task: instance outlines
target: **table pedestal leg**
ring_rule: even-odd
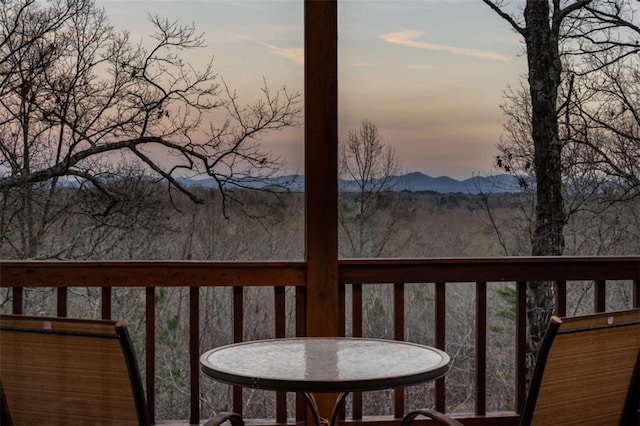
[[[305,398],[312,412],[316,426],[327,425],[331,426],[335,426],[337,422],[338,418],[339,411],[345,399],[348,394],[348,392],[339,393],[333,407],[331,415],[329,418],[323,417],[320,415],[318,407],[314,397],[312,393],[304,392]]]

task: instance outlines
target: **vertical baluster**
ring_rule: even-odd
[[[338,326],[339,336],[346,336],[346,286],[343,282],[339,282],[339,290],[338,301],[339,305],[338,310]],[[338,416],[339,420],[344,420],[346,415],[346,402],[341,405]]]
[[[395,340],[404,341],[405,339],[405,289],[404,283],[394,283],[394,336]],[[404,388],[401,387],[394,390],[394,418],[403,418],[405,409],[404,404]]]
[[[363,308],[362,303],[362,284],[352,284],[352,309],[353,337],[362,337]],[[352,395],[352,420],[362,420],[362,392],[354,392]]]
[[[305,336],[306,330],[306,288],[303,286],[296,286],[296,336],[300,337]],[[302,393],[296,393],[296,422],[306,423],[306,403]]]
[[[346,287],[343,283],[339,283],[339,294],[338,301],[339,305],[338,310],[338,320],[339,336],[346,336]]]
[[[284,338],[286,335],[286,308],[285,287],[281,286],[276,286],[274,289],[275,333],[275,338]],[[276,421],[279,423],[286,423],[287,417],[287,396],[286,392],[276,392]]]
[[[562,317],[566,316],[566,299],[567,289],[566,280],[556,281],[556,315]]]
[[[189,287],[189,350],[190,372],[190,424],[199,424],[200,418],[200,403],[199,366],[200,344],[199,322],[200,312],[199,299],[200,287]]]
[[[111,319],[112,313],[111,307],[112,297],[112,287],[103,287],[101,293],[101,303],[102,319]]]
[[[486,282],[477,282],[476,285],[476,394],[475,409],[476,415],[486,415],[486,360],[487,338],[487,286]]]
[[[243,314],[244,310],[243,293],[243,287],[237,286],[233,288],[233,337],[234,343],[239,343],[243,341]],[[233,411],[242,416],[242,408],[243,404],[242,399],[242,388],[238,386],[233,386]]]
[[[352,284],[352,320],[353,326],[352,335],[355,337],[362,337],[363,329],[363,303],[362,284]]]
[[[435,283],[436,289],[435,312],[435,321],[436,325],[435,334],[435,343],[436,347],[442,350],[446,350],[446,287],[444,282]],[[435,407],[437,411],[445,412],[446,408],[446,400],[445,377],[437,379],[435,383]]]
[[[527,283],[520,281],[516,283],[516,396],[517,412],[521,414],[524,407],[526,392],[526,363],[527,341],[526,339],[527,331],[526,297]]]
[[[155,287],[147,287],[145,296],[146,314],[146,349],[145,353],[146,367],[146,379],[147,401],[148,414],[151,424],[155,424],[155,348]]]
[[[295,324],[296,332],[296,336],[301,337],[305,336],[306,330],[305,316],[306,304],[306,290],[304,286],[298,286],[295,288],[296,308],[296,326]]]
[[[594,312],[606,312],[606,281],[602,280],[595,281],[594,300]]]
[[[274,299],[275,323],[274,325],[275,329],[275,338],[284,338],[286,335],[286,308],[285,287],[281,286],[275,286],[274,289]]]
[[[24,287],[13,287],[12,302],[12,310],[13,314],[23,314],[23,309],[24,303],[23,305],[24,293]]]
[[[67,311],[68,303],[68,287],[57,287],[57,317],[67,317],[68,313]]]

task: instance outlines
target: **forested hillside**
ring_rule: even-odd
[[[93,200],[68,187],[53,204],[66,207],[38,238],[38,259],[188,260],[277,260],[303,258],[303,193],[287,192],[273,194],[243,190],[233,193],[236,200],[223,211],[219,194],[212,190],[199,190],[205,204],[199,205],[178,196],[168,201],[160,187],[143,181],[117,183],[128,188],[126,204],[115,205],[108,221],[100,214],[90,214]],[[353,246],[362,248],[361,257],[470,257],[526,255],[530,250],[527,232],[530,227],[531,198],[526,193],[481,195],[392,192],[378,194],[377,211],[363,222],[353,212],[358,200],[354,193],[341,193],[341,257],[353,257]],[[187,317],[188,289],[158,288],[156,322],[160,418],[187,418],[188,401]],[[610,254],[637,254],[640,250],[640,203],[632,200],[598,215],[586,212],[574,216],[568,227],[567,252],[579,255]],[[447,285],[447,350],[454,356],[454,367],[446,380],[450,410],[466,411],[475,389],[470,385],[474,359],[474,289],[468,285]],[[489,298],[489,410],[513,409],[513,288],[508,284],[491,287]],[[202,288],[201,293],[201,348],[213,347],[232,342],[231,317],[232,289]],[[433,319],[434,283],[408,284],[406,300],[406,339],[433,345]],[[393,338],[393,287],[386,284],[365,288],[363,335]],[[245,340],[273,337],[273,291],[258,287],[245,289]],[[144,290],[114,289],[114,316],[128,319],[140,360],[144,360]],[[72,288],[69,297],[70,316],[100,317],[100,290],[93,288]],[[31,290],[25,296],[25,313],[55,314],[54,289]],[[3,227],[0,259],[18,259],[22,231],[18,223]],[[591,309],[591,282],[570,285],[568,313],[577,313]],[[250,393],[244,413],[250,417],[270,417],[272,393],[246,390]],[[207,382],[204,412],[229,406],[230,389]],[[365,408],[368,413],[388,414],[393,402],[390,392],[381,391],[365,395]],[[630,286],[611,284],[608,306],[627,306],[631,296]],[[423,404],[424,387],[407,389],[410,407]],[[293,290],[287,292],[289,310],[287,333],[294,331]],[[1,309],[4,313],[12,308],[8,290],[2,289]],[[1,218],[6,225],[19,215],[4,207]],[[362,244],[353,245],[355,236],[362,239]],[[10,206],[10,198],[4,198],[5,206]]]

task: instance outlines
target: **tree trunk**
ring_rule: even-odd
[[[532,256],[556,256],[562,254],[564,247],[563,227],[565,223],[562,186],[561,149],[556,108],[558,87],[560,83],[562,66],[559,54],[559,25],[555,18],[550,16],[549,4],[547,0],[527,0],[525,11],[526,29],[526,40],[532,113],[532,138],[534,143],[536,184],[536,215],[535,228],[532,237]],[[527,292],[528,338],[528,361],[532,367],[538,347],[554,309],[554,287],[552,282],[529,282]]]

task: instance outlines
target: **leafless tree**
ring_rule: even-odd
[[[339,215],[339,223],[347,244],[343,251],[348,257],[379,257],[385,250],[387,244],[410,213],[406,206],[396,202],[405,194],[397,192],[399,165],[394,149],[384,143],[375,123],[364,119],[359,128],[350,130],[346,142],[340,146],[340,175],[345,185],[351,186],[340,192]],[[385,208],[395,203],[395,208]]]
[[[535,177],[536,212],[532,237],[532,255],[562,255],[565,247],[564,228],[567,222],[563,180],[563,141],[573,138],[573,132],[567,127],[564,135],[559,122],[568,115],[576,95],[573,77],[563,80],[563,75],[584,76],[599,72],[631,55],[637,55],[640,33],[635,15],[638,11],[637,3],[625,0],[527,0],[521,16],[510,13],[510,4],[501,0],[482,0],[524,38],[528,67],[528,106],[530,113],[530,140],[532,148],[531,156],[526,157],[522,170],[528,167]],[[553,283],[529,283],[527,297],[529,340],[529,349],[532,354],[536,352],[550,315],[553,311]],[[515,158],[507,156],[497,160],[505,164]],[[561,96],[563,81],[565,85],[565,97]],[[593,59],[599,57],[599,63]]]
[[[250,180],[273,175],[279,170],[279,160],[259,146],[258,139],[263,132],[295,125],[301,109],[299,94],[289,94],[285,87],[274,92],[264,86],[262,99],[244,108],[235,94],[214,71],[212,61],[202,69],[196,69],[181,59],[179,51],[203,48],[204,41],[194,28],[151,16],[155,29],[148,43],[134,42],[128,33],[113,30],[104,11],[96,7],[93,0],[55,0],[48,2],[33,0],[2,0],[0,12],[0,188],[5,205],[14,204],[22,213],[26,237],[21,249],[24,257],[39,256],[34,246],[36,237],[51,221],[36,223],[35,210],[42,209],[41,219],[51,213],[50,204],[44,201],[70,186],[85,187],[100,193],[104,200],[100,214],[107,217],[120,200],[112,184],[122,172],[122,167],[113,167],[117,163],[129,164],[149,181],[162,181],[169,190],[176,190],[198,203],[203,201],[180,180],[181,176],[207,175],[215,180],[224,201],[234,198],[229,188],[252,186]],[[215,110],[225,111],[227,118],[217,126],[212,120]],[[4,230],[9,225],[5,216]]]

